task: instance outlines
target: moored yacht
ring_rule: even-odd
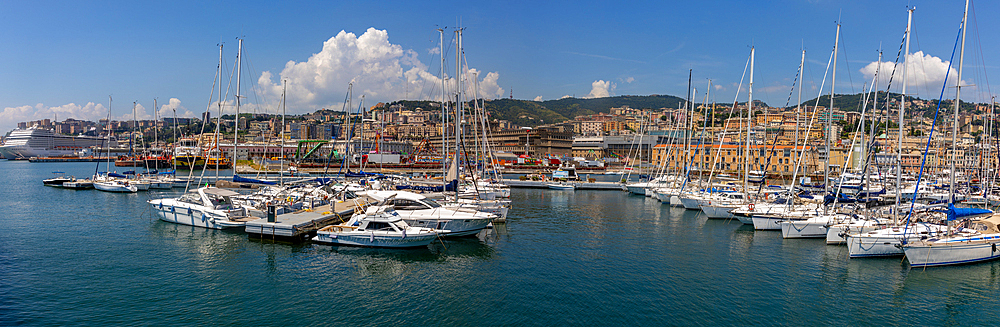
[[[147,201],[152,206],[161,220],[169,222],[194,226],[216,229],[243,227],[246,222],[258,218],[249,216],[247,210],[232,202],[232,197],[240,193],[213,187],[202,187],[176,198],[169,198],[155,199]]]
[[[364,212],[355,213],[345,224],[327,226],[317,231],[312,240],[321,243],[357,246],[398,248],[426,246],[435,240],[440,232],[448,232],[427,228],[412,227],[402,220],[399,214],[393,210],[393,204],[368,207]]]
[[[465,236],[474,235],[483,230],[496,216],[492,214],[468,208],[454,207],[450,208],[443,206],[439,203],[420,194],[403,191],[366,191],[361,194],[372,198],[379,202],[394,196],[391,200],[394,209],[409,226],[431,228],[441,230],[449,230],[441,236]]]

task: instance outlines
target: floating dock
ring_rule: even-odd
[[[561,182],[562,184],[573,185],[578,190],[612,190],[621,191],[623,184],[614,182],[594,182],[573,181],[569,182]],[[517,180],[511,179],[503,179],[502,183],[514,188],[549,188],[547,184],[558,183],[560,182],[546,181]]]
[[[30,162],[101,162],[110,160],[106,157],[32,157],[27,159]],[[111,160],[114,161],[113,157]]]
[[[267,217],[247,222],[245,230],[251,237],[263,239],[271,239],[296,242],[307,241],[319,229],[329,225],[340,223],[348,220],[358,207],[363,208],[371,203],[360,198],[316,207],[312,209],[277,215],[274,222],[269,222]]]

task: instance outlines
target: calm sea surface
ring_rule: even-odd
[[[172,224],[153,219],[145,200],[157,193],[117,194],[49,188],[40,184],[56,170],[89,177],[95,170],[93,163],[56,164],[0,161],[0,325],[476,325],[917,325],[997,325],[1000,321],[1000,262],[912,271],[901,259],[847,259],[846,247],[825,245],[824,240],[783,240],[778,232],[758,232],[737,222],[708,220],[694,211],[672,208],[648,198],[612,191],[566,191],[513,189],[509,222],[474,238],[454,239],[416,250],[382,250],[309,244],[289,245],[250,240],[242,231],[217,231]]]

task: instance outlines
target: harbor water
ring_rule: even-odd
[[[416,250],[393,250],[282,243],[250,239],[243,231],[221,231],[171,224],[154,219],[145,201],[161,193],[112,194],[93,190],[78,191],[41,186],[57,169],[82,178],[94,174],[94,163],[30,163],[23,161],[0,161],[0,320],[0,325],[413,325],[779,325],[997,325],[1000,318],[991,311],[1000,305],[1000,262],[913,270],[901,259],[848,259],[845,246],[827,246],[824,240],[781,239],[780,232],[757,231],[736,221],[708,220],[697,212],[668,207],[653,199],[615,191],[562,191],[542,189],[514,189],[508,222],[470,238],[444,240]]]

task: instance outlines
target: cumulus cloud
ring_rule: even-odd
[[[614,95],[614,91],[616,87],[615,83],[608,81],[601,80],[597,80],[592,83],[592,89],[586,98],[597,98],[608,97]]]
[[[108,110],[104,105],[91,102],[84,105],[72,103],[59,106],[47,106],[41,103],[32,106],[28,105],[15,107],[6,107],[0,114],[0,130],[7,131],[16,128],[18,122],[24,122],[45,119],[56,119],[62,121],[68,118],[96,121],[102,118],[106,118]]]
[[[47,106],[41,103],[31,106],[5,107],[0,114],[0,130],[5,132],[16,128],[18,122],[26,122],[47,119],[57,119],[62,122],[70,118],[80,120],[95,121],[108,118],[108,108],[103,104],[89,102],[83,105],[73,103],[57,106]],[[162,106],[159,117],[173,117],[173,109],[177,109],[177,117],[195,117],[194,113],[182,106],[179,99],[171,98],[168,104]],[[115,104],[111,120],[132,120],[133,116],[131,104],[125,105]],[[135,119],[142,120],[149,120],[153,119],[152,113],[140,104],[136,104],[136,110]]]
[[[561,97],[559,98],[561,99],[572,98],[572,96],[570,95],[565,95]]]
[[[906,71],[907,86],[909,90],[939,92],[945,80],[945,75],[948,74],[948,86],[954,86],[957,78],[957,67],[952,67],[949,73],[948,62],[934,56],[918,51],[907,56]],[[860,70],[869,81],[879,69],[879,86],[884,89],[888,84],[889,76],[893,71],[894,62],[872,62]],[[895,87],[899,86],[902,78],[902,67],[898,67],[892,77]],[[934,92],[933,96],[938,95]]]
[[[543,99],[542,96],[538,95],[540,96],[537,96],[532,100],[538,102],[544,101],[541,99]]]
[[[622,79],[620,77],[620,81],[621,81],[625,83],[631,83],[635,80],[634,77],[629,77]]]
[[[175,111],[177,117],[196,117],[196,114],[181,105],[181,101],[176,98],[170,98],[167,104],[160,105],[158,109],[158,115],[161,119],[164,118],[171,118],[175,116]]]
[[[721,85],[716,84],[712,87],[716,90],[725,90],[725,88]]]
[[[270,71],[263,72],[256,82],[269,98],[278,99],[282,92],[282,81],[287,81],[286,102],[289,109],[296,108],[300,111],[308,111],[323,108],[340,108],[349,84],[353,82],[354,96],[366,95],[366,106],[376,103],[404,99],[417,99],[440,100],[441,92],[441,78],[428,70],[428,66],[420,62],[416,52],[389,42],[387,31],[370,28],[362,35],[342,31],[324,42],[321,50],[302,62],[288,61],[277,77]],[[476,84],[473,79],[478,78],[479,94],[487,98],[497,98],[505,92],[498,86],[499,72],[490,72],[485,74],[473,68],[466,68],[463,76],[464,90],[470,95],[474,94]],[[456,79],[445,77],[446,93],[453,93],[456,85]],[[434,53],[437,49],[428,51]]]

